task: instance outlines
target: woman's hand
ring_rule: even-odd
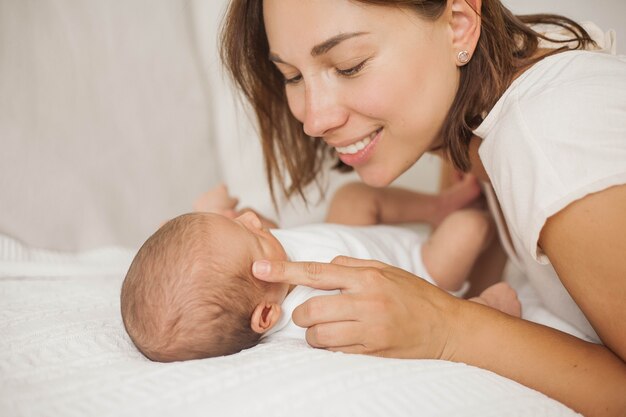
[[[449,295],[445,292],[408,272],[376,261],[356,259],[342,256],[334,259],[331,264],[308,262],[257,261],[253,266],[253,274],[259,279],[270,282],[279,282],[307,286],[324,290],[340,289],[342,294],[337,295],[314,297],[296,308],[292,316],[295,324],[308,328],[305,337],[311,346],[349,353],[359,353],[398,358],[424,358],[445,359],[451,336],[459,322],[459,305],[464,302]]]

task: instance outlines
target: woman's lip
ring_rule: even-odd
[[[368,139],[371,140],[378,132],[381,128],[379,128],[372,131],[366,135],[361,137],[360,139],[354,139],[350,141],[346,144],[342,145],[328,143],[328,144],[338,150],[337,151],[337,152],[342,153],[339,149],[346,148],[350,147],[351,145],[355,145],[360,142],[362,142]],[[345,153],[347,152],[342,152]]]
[[[378,132],[366,147],[354,154],[346,154],[338,153],[339,159],[345,164],[350,166],[354,166],[362,164],[366,162],[370,157],[374,148],[382,136],[383,128],[380,128]]]

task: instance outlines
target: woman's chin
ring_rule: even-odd
[[[397,177],[388,172],[383,172],[372,170],[365,169],[361,169],[361,170],[357,168],[356,170],[363,183],[372,187],[381,188],[385,187],[391,184]]]

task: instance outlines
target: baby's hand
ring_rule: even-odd
[[[236,217],[236,208],[239,200],[229,195],[225,184],[221,184],[216,187],[201,195],[197,198],[193,205],[193,211],[202,212],[208,212],[220,214],[232,218]]]

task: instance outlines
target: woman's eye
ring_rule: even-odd
[[[354,66],[350,68],[346,69],[336,69],[336,72],[342,76],[348,77],[353,76],[360,72],[368,61],[367,59]],[[284,82],[286,85],[295,84],[299,83],[302,79],[302,74],[297,75],[292,77],[284,76]]]
[[[301,75],[297,75],[290,78],[289,79],[286,75],[284,78],[284,83],[287,84],[295,84],[301,81],[302,77]]]
[[[348,69],[343,70],[337,69],[337,73],[343,76],[351,76],[355,75],[364,67],[368,60],[364,60],[355,66]]]

